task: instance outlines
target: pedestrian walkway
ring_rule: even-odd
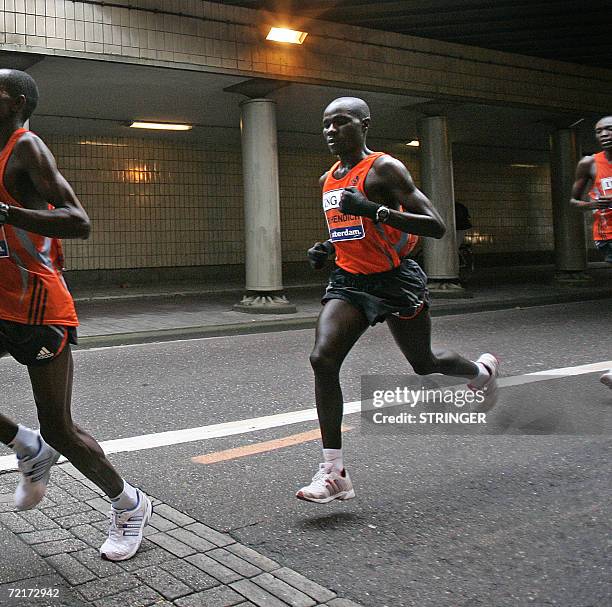
[[[336,593],[308,579],[296,572],[233,540],[231,536],[213,529],[157,499],[153,499],[154,512],[139,553],[130,560],[118,563],[101,560],[97,550],[104,540],[107,528],[109,503],[100,490],[68,463],[55,467],[47,495],[35,510],[13,513],[12,495],[19,475],[14,473],[0,476],[0,522],[9,533],[0,530],[0,540],[3,546],[3,565],[0,569],[0,606],[43,605],[51,607],[136,607],[152,605],[159,607],[315,607],[359,607],[357,603],[337,597]],[[35,589],[47,595],[37,599],[24,593]]]
[[[290,285],[285,289],[290,301],[297,306],[297,314],[248,314],[233,311],[232,306],[239,301],[244,291],[238,285],[170,283],[162,286],[136,285],[125,288],[94,287],[77,289],[74,293],[81,323],[79,334],[82,345],[106,344],[234,334],[314,327],[320,308],[320,299],[325,284]],[[605,298],[612,298],[612,271],[607,264],[592,264],[589,273],[593,280],[584,284],[560,285],[554,282],[554,268],[550,266],[531,266],[483,269],[474,275],[466,290],[465,297],[452,299],[433,297],[432,315],[455,314]]]

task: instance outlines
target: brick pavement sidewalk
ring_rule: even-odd
[[[132,559],[118,563],[101,560],[97,550],[106,537],[109,504],[100,490],[69,463],[55,467],[47,495],[36,510],[13,512],[12,495],[18,479],[18,473],[0,474],[0,523],[24,544],[17,546],[21,567],[4,567],[5,572],[0,574],[0,606],[41,605],[48,607],[143,607],[151,605],[158,607],[315,607],[359,607],[356,603],[339,597],[333,592],[232,539],[230,535],[215,530],[153,497],[154,513],[139,552]],[[11,588],[57,589],[58,597],[39,599],[9,597]],[[18,557],[3,550],[2,561]]]

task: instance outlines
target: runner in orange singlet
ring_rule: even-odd
[[[492,354],[483,354],[475,363],[449,351],[433,353],[431,349],[431,326],[426,276],[417,263],[405,256],[416,245],[417,235],[441,238],[446,231],[441,218],[426,196],[416,188],[406,167],[392,156],[368,150],[365,139],[370,122],[369,108],[363,100],[351,97],[335,99],[326,109],[323,116],[323,134],[330,151],[340,159],[320,178],[323,194],[323,208],[328,224],[330,239],[309,249],[308,256],[313,267],[322,269],[329,255],[335,253],[335,268],[332,272],[317,325],[315,343],[310,359],[315,375],[315,395],[323,445],[323,460],[310,485],[299,490],[296,495],[299,499],[321,503],[352,498],[355,494],[350,478],[344,467],[341,446],[341,425],[343,413],[343,398],[339,380],[339,371],[344,359],[367,327],[386,320],[393,337],[415,372],[420,375],[435,373],[470,378],[470,388],[483,390],[485,399],[481,411],[495,404],[499,363]]]
[[[151,515],[151,502],[142,492],[125,482],[116,472],[95,440],[71,420],[71,402],[73,366],[70,344],[76,342],[77,317],[73,301],[62,276],[62,256],[60,238],[87,238],[90,231],[89,219],[71,187],[58,170],[53,156],[41,139],[23,127],[36,107],[38,96],[37,83],[27,74],[18,70],[0,69],[0,357],[8,353],[28,368],[41,431],[18,425],[0,413],[0,440],[15,451],[22,476],[15,492],[15,504],[18,511],[34,508],[44,496],[52,467],[62,453],[78,469],[108,495],[112,503],[109,536],[100,550],[102,557],[111,560],[125,560],[135,554],[142,540],[142,531]]]
[[[593,238],[597,249],[603,253],[605,261],[612,264],[612,116],[605,116],[595,124],[595,135],[602,151],[591,156],[585,156],[578,162],[570,203],[573,207],[586,211],[592,211],[594,215],[593,230]],[[612,389],[612,369],[601,375],[600,382]]]

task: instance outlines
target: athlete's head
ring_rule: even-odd
[[[595,135],[598,142],[603,150],[612,150],[612,115],[610,116],[605,116],[598,121],[595,126]]]
[[[10,111],[20,114],[20,118],[25,121],[31,116],[37,105],[39,97],[38,88],[33,78],[28,74],[22,71],[13,69],[0,69],[0,97],[9,104],[5,107]]]
[[[323,118],[323,135],[330,150],[333,154],[338,155],[358,150],[364,147],[366,136],[370,121],[370,111],[366,102],[361,99],[353,97],[340,97],[331,102],[324,111]]]

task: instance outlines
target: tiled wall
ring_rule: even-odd
[[[550,180],[549,169],[547,165],[532,167],[513,167],[508,163],[478,161],[480,162],[455,162],[454,168],[455,188],[455,198],[469,209],[473,226],[471,233],[475,252],[496,253],[518,251],[544,251],[553,249],[552,208],[550,194]]]
[[[46,141],[56,156],[59,168],[71,183],[90,216],[94,228],[89,241],[65,241],[68,269],[76,270],[232,264],[242,262],[244,257],[242,171],[240,151],[217,149],[207,145],[205,149],[147,139],[132,139],[47,137]]]
[[[321,208],[321,191],[318,184],[319,178],[332,162],[331,157],[324,152],[320,154],[281,150],[279,157],[279,169],[281,212],[281,233],[283,261],[304,261],[305,252],[314,242],[326,239],[326,225]]]
[[[49,136],[45,139],[56,156],[60,169],[71,183],[92,219],[93,231],[88,241],[65,241],[67,267],[72,270],[102,270],[244,264],[242,171],[240,150],[193,146],[152,139]],[[514,168],[502,163],[459,163],[454,168],[456,197],[469,208],[477,237],[474,244],[478,253],[551,250],[553,246],[548,167]],[[303,262],[306,249],[314,242],[325,238],[326,228],[321,210],[318,178],[330,165],[333,159],[326,153],[280,149],[280,179],[282,252],[284,262]],[[399,155],[419,184],[418,154]]]

